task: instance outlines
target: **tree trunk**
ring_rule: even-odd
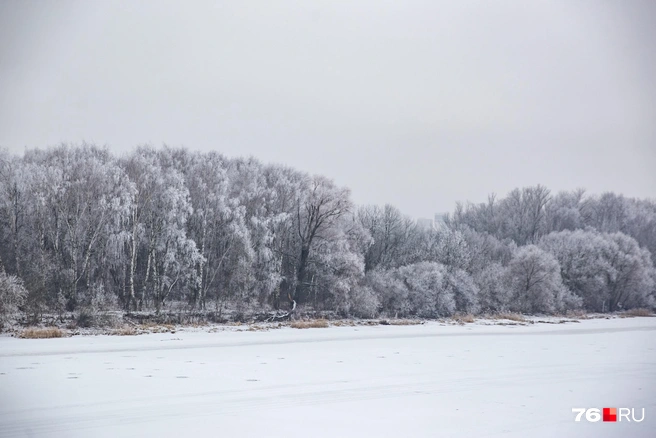
[[[146,268],[146,275],[141,289],[139,302],[138,306],[139,310],[143,310],[144,305],[145,301],[145,293],[150,274],[152,258],[153,258],[154,249],[151,243],[148,253],[147,263]]]
[[[307,263],[309,256],[309,246],[303,244],[301,251],[297,272],[297,281],[295,290],[294,295],[291,299],[301,303],[303,299],[303,294],[305,289],[305,285],[304,283],[307,265]]]
[[[18,200],[16,195],[14,199],[13,226],[12,225],[13,241],[14,253],[15,259],[16,275],[21,278],[21,269],[19,249],[18,232]]]
[[[205,256],[206,228],[206,225],[207,224],[203,223],[203,229],[201,241],[201,260],[199,263],[199,272],[198,295],[198,303],[201,310],[205,310],[205,299],[203,278],[204,274],[205,262],[204,264]]]
[[[131,239],[131,252],[130,257],[129,280],[129,290],[127,295],[126,304],[126,310],[129,312],[131,309],[131,304],[135,299],[135,281],[134,281],[136,266],[136,256],[137,252],[136,249],[137,241],[136,236],[137,230],[136,217],[133,217],[133,227]]]

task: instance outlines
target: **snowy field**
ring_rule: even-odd
[[[42,340],[0,337],[0,437],[287,437],[656,437],[656,318],[593,320],[558,325],[536,324],[529,326],[445,326],[434,323],[416,326],[345,327],[307,330],[283,329],[264,332],[182,332],[131,337],[91,336]],[[640,423],[575,423],[572,407],[645,407],[645,419]]]

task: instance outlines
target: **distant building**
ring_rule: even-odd
[[[442,230],[446,228],[445,218],[448,213],[437,213],[434,215],[434,219],[424,218],[418,218],[416,221],[417,226],[421,229],[427,230],[431,229],[434,230]]]
[[[436,213],[434,216],[434,222],[433,220],[434,226],[433,224],[434,229],[442,229],[446,228],[446,224],[445,219],[448,213]]]
[[[418,227],[425,230],[432,229],[434,229],[434,221],[433,219],[423,218],[419,218],[416,222]]]

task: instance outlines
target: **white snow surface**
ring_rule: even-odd
[[[90,336],[43,340],[0,338],[0,437],[379,437],[656,437],[656,318],[583,320],[579,323],[519,326],[448,326],[432,323],[416,326],[368,326],[299,330],[287,328],[262,332],[181,332],[130,337]],[[593,408],[616,407],[645,408],[645,420],[639,423],[574,422],[573,407]]]

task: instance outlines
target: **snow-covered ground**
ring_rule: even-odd
[[[42,340],[0,338],[0,437],[198,437],[202,436],[255,437],[654,437],[656,420],[656,318],[590,320],[569,324],[516,326],[446,326],[435,323],[413,326],[339,327],[303,330],[288,328],[263,332],[181,332],[130,337],[91,336]],[[640,423],[574,422],[573,407],[591,408],[614,407],[645,408],[645,419]]]

